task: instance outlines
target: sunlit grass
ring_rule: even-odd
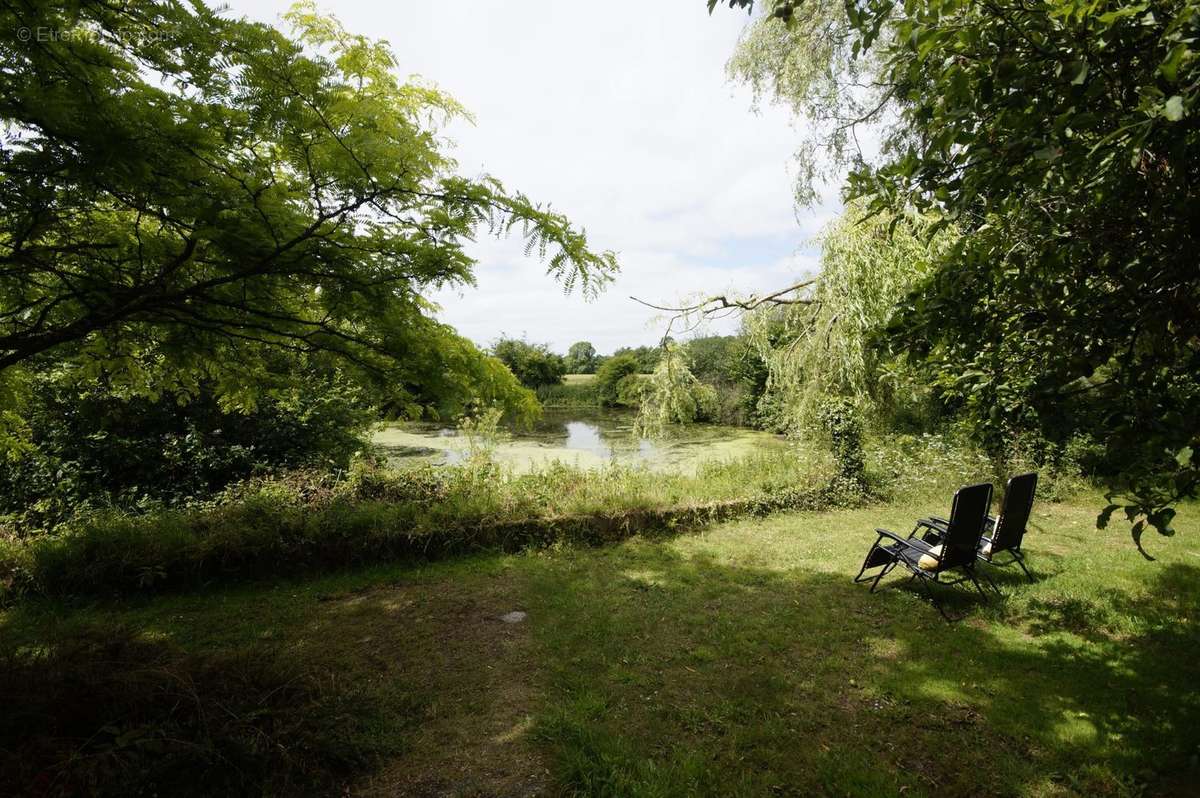
[[[524,789],[528,773],[540,773],[537,789],[591,795],[768,795],[778,793],[857,795],[1132,795],[1165,793],[1193,780],[1200,736],[1200,638],[1195,621],[1200,604],[1199,507],[1184,507],[1176,539],[1151,541],[1157,562],[1144,561],[1121,531],[1093,529],[1101,497],[1088,494],[1066,504],[1038,504],[1027,543],[1035,585],[1016,574],[998,574],[1005,598],[985,604],[965,593],[952,604],[966,619],[947,625],[920,595],[895,578],[877,595],[850,581],[877,525],[905,530],[914,517],[945,508],[928,500],[728,522],[667,539],[634,539],[598,548],[563,546],[413,565],[384,565],[312,579],[283,580],[87,608],[29,600],[0,614],[5,649],[53,651],[82,633],[119,626],[186,652],[283,652],[309,674],[336,674],[337,690],[367,691],[376,710],[369,720],[390,741],[375,764],[347,783],[386,791],[422,774],[437,784],[443,769],[469,774],[481,794]],[[510,627],[496,619],[513,608],[528,612],[526,624]],[[522,763],[502,777],[491,772],[496,760]]]

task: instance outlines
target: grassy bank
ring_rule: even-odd
[[[977,453],[936,436],[875,440],[867,449],[869,485],[865,493],[830,489],[834,468],[829,454],[818,446],[796,444],[732,460],[703,463],[694,473],[666,473],[616,465],[588,470],[556,464],[521,474],[478,456],[461,466],[394,469],[362,462],[345,475],[304,472],[243,484],[202,505],[142,514],[96,513],[83,516],[52,535],[22,537],[0,530],[0,601],[8,602],[26,595],[69,596],[159,592],[221,582],[315,572],[394,560],[429,559],[489,550],[510,551],[559,543],[605,544],[637,535],[661,535],[726,520],[790,510],[851,506],[869,498],[943,496],[963,482],[989,478],[987,461]],[[1062,491],[1047,477],[1040,488],[1046,498]]]
[[[546,407],[553,408],[588,407],[601,407],[600,395],[594,374],[567,374],[560,385],[542,386],[537,391],[538,400]]]
[[[90,778],[120,795],[165,785],[173,793],[501,795],[950,795],[1092,796],[1185,795],[1200,776],[1200,626],[1200,506],[1182,507],[1174,539],[1153,542],[1157,563],[1141,559],[1122,530],[1095,531],[1096,494],[1037,506],[1027,544],[1037,584],[1002,574],[1005,600],[985,604],[965,594],[954,605],[968,619],[950,626],[901,578],[875,596],[850,581],[877,525],[903,530],[913,517],[946,507],[921,501],[737,520],[664,540],[633,539],[601,548],[561,546],[512,554],[483,554],[433,564],[380,566],[308,580],[286,580],[79,607],[33,598],[0,612],[3,718],[0,761],[10,792],[78,794]],[[522,624],[499,620],[513,609],[529,613]]]
[[[857,499],[828,493],[829,460],[810,448],[797,447],[729,461],[704,464],[693,474],[667,474],[619,466],[587,471],[555,464],[529,473],[517,473],[482,459],[457,467],[428,467],[399,470],[361,464],[344,477],[307,473],[245,484],[206,505],[144,514],[100,513],[83,517],[54,535],[0,540],[0,598],[10,600],[23,594],[70,595],[155,591],[232,580],[336,568],[393,559],[429,558],[492,549],[509,551],[557,542],[604,543],[639,534],[654,534],[749,514],[824,506]]]

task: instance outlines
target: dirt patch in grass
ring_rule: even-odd
[[[366,796],[529,796],[547,793],[550,779],[547,767],[529,737],[536,700],[534,666],[530,659],[530,625],[539,622],[533,615],[518,623],[505,623],[499,616],[523,608],[513,578],[495,575],[468,585],[396,586],[327,601],[326,619],[356,638],[365,655],[381,664],[380,678],[402,680],[404,684],[425,686],[428,698],[400,756],[385,762],[373,776],[355,785],[353,794]]]

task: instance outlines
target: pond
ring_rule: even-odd
[[[634,428],[635,414],[626,411],[580,408],[558,409],[548,408],[541,419],[529,429],[507,431],[497,446],[494,455],[496,460],[523,472],[555,461],[586,468],[597,467],[612,462],[642,466],[659,471],[692,472],[699,463],[710,460],[729,460],[768,448],[786,448],[786,442],[777,435],[742,428],[700,424],[680,428],[668,437],[654,440],[637,437]],[[374,433],[373,440],[395,464],[426,462],[449,464],[459,462],[466,457],[467,441],[454,429],[434,424],[399,423],[382,426]]]

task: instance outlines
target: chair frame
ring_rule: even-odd
[[[988,482],[961,488],[954,495],[950,520],[941,532],[941,537],[950,538],[952,528],[954,534],[966,540],[955,545],[958,555],[944,546],[940,556],[932,552],[932,544],[915,536],[929,519],[920,519],[906,538],[883,528],[876,528],[877,539],[868,552],[859,573],[854,579],[855,583],[872,582],[870,592],[874,593],[882,578],[900,565],[910,572],[909,581],[917,579],[931,602],[945,620],[952,621],[930,586],[934,583],[951,586],[970,581],[986,601],[988,595],[980,583],[975,570],[976,557],[991,501],[993,486]],[[960,512],[960,498],[974,499],[973,492],[981,493],[980,503],[982,508],[978,519],[964,518]],[[936,559],[937,563],[933,569],[924,569],[910,559],[915,554],[918,561],[922,554]],[[960,568],[964,575],[952,581],[943,580],[944,573]],[[868,569],[880,567],[878,574],[865,575]],[[969,542],[971,555],[962,555]],[[985,580],[992,582],[986,574],[982,574]],[[891,541],[885,547],[884,541]]]
[[[981,539],[980,549],[977,553],[977,559],[993,567],[1008,567],[1016,562],[1031,584],[1037,581],[1026,564],[1022,546],[1035,496],[1038,477],[1037,471],[1012,476],[1007,482],[999,516],[989,515],[985,523],[985,534]],[[933,516],[918,522],[918,526],[923,526],[931,531],[922,537],[931,545],[935,545],[945,533],[949,522],[944,518]],[[1002,562],[995,559],[998,555],[1009,552],[1010,559]],[[1008,525],[1016,523],[1013,518],[1020,519],[1020,529],[1010,530]],[[985,572],[980,572],[998,593],[999,589]],[[982,551],[984,541],[992,545],[987,554]],[[1023,506],[1010,507],[1010,501],[1023,501]],[[1023,495],[1027,484],[1028,496]],[[997,539],[1001,545],[997,548]]]

